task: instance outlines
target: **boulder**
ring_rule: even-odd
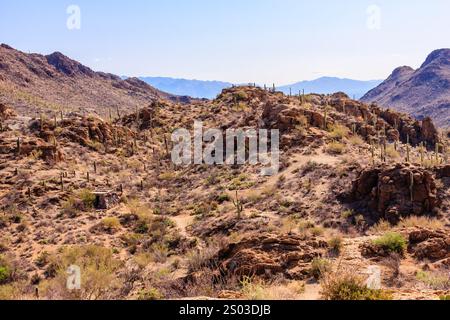
[[[438,230],[434,231],[426,229],[419,229],[412,231],[409,235],[409,250],[413,255],[416,259],[423,260],[425,259],[434,262],[450,258],[450,235],[444,230]]]
[[[411,166],[407,164],[399,164],[395,165],[383,165],[376,167],[367,169],[362,171],[357,179],[353,183],[353,187],[349,198],[349,202],[354,202],[358,201],[369,210],[377,213],[374,220],[385,219],[395,224],[399,222],[402,217],[413,215],[431,215],[436,213],[435,209],[439,208],[440,202],[437,197],[437,191],[435,179],[432,173],[424,168]]]
[[[4,104],[2,103],[0,103],[0,120],[7,120],[16,116],[16,113],[10,108]]]
[[[306,239],[295,235],[283,235],[264,234],[253,236],[240,242],[231,244],[219,252],[215,258],[219,265],[219,270],[222,275],[232,275],[240,277],[247,276],[272,277],[277,274],[282,275],[289,279],[303,279],[307,278],[310,270],[311,264],[314,258],[320,257],[325,253],[328,246],[326,241],[315,238]]]

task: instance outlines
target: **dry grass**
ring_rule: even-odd
[[[338,271],[327,273],[323,278],[322,283],[322,298],[325,300],[344,301],[348,300],[352,301],[361,300],[392,300],[392,294],[383,290],[375,290],[367,288],[363,279],[356,274],[354,270],[338,270]]]
[[[416,227],[420,227],[429,229],[434,230],[442,229],[446,226],[445,225],[444,221],[434,218],[427,217],[421,216],[411,216],[409,217],[404,219],[399,223],[399,227],[408,228]]]
[[[340,155],[344,153],[346,149],[345,145],[342,143],[335,141],[330,143],[329,143],[326,148],[327,153],[331,154],[332,155]]]
[[[334,139],[335,140],[341,140],[349,136],[350,130],[345,126],[337,124],[335,124],[330,128],[330,132],[329,134],[330,138]]]

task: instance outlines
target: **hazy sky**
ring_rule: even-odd
[[[450,46],[450,0],[380,0],[376,1],[356,0],[175,0],[60,0],[0,0],[0,41],[27,52],[49,53],[59,51],[97,70],[132,76],[165,76],[236,82],[249,82],[285,84],[325,76],[335,76],[359,79],[385,79],[396,66],[407,65],[418,67],[432,50]],[[66,20],[77,17],[66,12],[69,5],[76,5],[80,8],[81,29],[68,29]],[[70,19],[71,25],[77,27],[76,20]]]

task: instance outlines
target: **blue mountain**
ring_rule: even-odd
[[[291,91],[294,94],[298,94],[299,91],[305,90],[305,93],[332,94],[330,93],[343,92],[352,98],[359,99],[372,89],[382,83],[382,80],[359,81],[360,80],[345,79],[334,77],[322,77],[315,80],[309,81],[302,81],[291,85],[283,86],[277,89],[287,94]]]
[[[383,80],[362,81],[332,77],[324,77],[310,81],[303,81],[276,88],[288,95],[290,91],[294,94],[298,94],[299,91],[305,90],[305,93],[314,93],[325,94],[339,92],[339,91],[347,93],[351,97],[360,98],[366,93],[380,84]],[[164,77],[141,77],[140,79],[152,86],[162,91],[176,95],[185,96],[189,96],[195,98],[202,98],[213,99],[224,89],[232,86],[232,83],[219,81],[207,81],[195,80],[179,79]],[[272,87],[272,85],[267,86]]]
[[[169,92],[176,95],[185,96],[189,96],[195,98],[203,98],[212,99],[216,97],[223,89],[231,87],[232,83],[217,81],[206,81],[196,80],[178,79],[163,77],[141,77],[140,79],[152,86],[161,90],[165,92]]]

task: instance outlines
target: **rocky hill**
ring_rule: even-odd
[[[67,112],[72,111],[84,113],[94,113],[99,115],[106,116],[111,112],[116,113],[125,113],[148,104],[159,99],[165,99],[183,102],[189,101],[188,97],[179,97],[165,93],[155,89],[139,79],[133,78],[123,80],[115,75],[92,71],[91,69],[57,52],[46,56],[38,54],[27,54],[14,49],[2,43],[0,47],[0,102],[12,105],[23,114],[34,116],[39,112],[45,110],[50,113],[63,111]]]
[[[450,127],[450,49],[440,49],[431,53],[423,64],[419,69],[415,70],[409,67],[401,67],[396,69],[389,78],[377,87],[366,94],[361,100],[365,102],[375,102],[385,107],[389,107],[401,112],[408,113],[419,119],[430,117],[441,127]]]
[[[350,99],[345,93],[292,96],[252,86],[243,86],[226,89],[214,100],[197,100],[183,105],[137,81],[123,81],[111,76],[96,73],[58,54],[49,56],[25,55],[4,47],[16,63],[1,75],[34,93],[39,92],[46,101],[64,101],[64,95],[90,83],[93,94],[78,98],[83,102],[100,103],[87,106],[85,112],[46,113],[48,106],[30,99],[26,108],[14,99],[18,93],[4,87],[4,100],[0,104],[0,299],[135,299],[146,300],[192,298],[197,299],[284,299],[313,300],[448,299],[450,292],[448,270],[450,266],[450,165],[448,161],[448,143],[429,118],[420,121],[407,115]],[[236,129],[278,129],[280,133],[280,171],[271,176],[261,176],[262,165],[175,165],[171,158],[171,134],[175,128],[186,128],[192,135],[195,120],[201,120],[205,128]],[[118,115],[100,117],[96,114],[104,105],[99,94],[123,101]],[[67,273],[70,266],[79,266],[82,280],[80,291],[67,288]],[[366,286],[366,280],[373,270],[380,273],[380,285]],[[52,85],[55,91],[38,91],[38,84]],[[29,117],[30,109],[38,111],[39,116]],[[136,100],[147,104],[136,110]]]

